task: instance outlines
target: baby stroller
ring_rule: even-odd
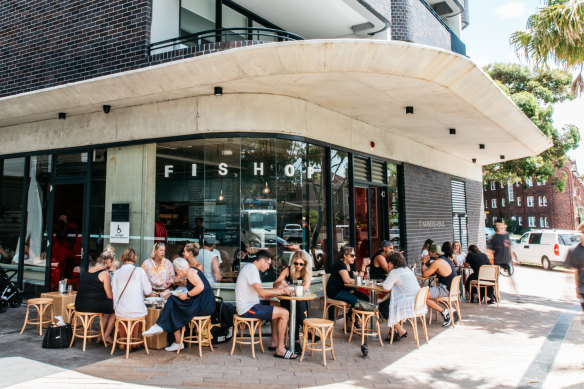
[[[22,292],[18,288],[16,284],[11,280],[17,272],[16,270],[11,270],[5,271],[0,265],[0,314],[6,311],[9,305],[13,308],[18,308],[22,303]]]

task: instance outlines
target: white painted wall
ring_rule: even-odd
[[[162,41],[168,39],[179,37],[180,4],[180,0],[153,0],[152,8],[151,43]]]
[[[389,159],[406,162],[465,178],[481,181],[481,167],[469,161],[406,138],[399,134],[386,131],[301,99],[278,95],[256,94],[230,94],[221,96],[192,97],[147,104],[113,110],[107,115],[100,113],[72,116],[68,116],[66,120],[51,120],[6,127],[0,133],[0,143],[12,153],[99,144],[184,135],[227,132],[250,132],[271,134],[276,133],[301,136]],[[376,147],[371,150],[370,141],[375,141]]]

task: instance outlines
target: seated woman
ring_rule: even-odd
[[[472,268],[473,272],[467,279],[465,285],[466,291],[470,291],[470,282],[478,279],[478,274],[481,266],[486,265],[491,265],[487,255],[481,252],[476,245],[470,245],[468,249],[468,253],[464,266]],[[496,302],[494,292],[494,287],[487,287],[487,296],[489,299],[486,304],[493,304]],[[473,295],[469,297],[469,302],[473,302],[477,298],[478,303],[478,294],[477,290],[473,288]]]
[[[87,312],[102,313],[104,321],[103,325],[105,329],[104,333],[106,342],[111,344],[112,340],[111,334],[115,320],[112,298],[113,297],[111,280],[110,278],[109,269],[115,259],[114,255],[108,251],[104,251],[97,259],[95,265],[91,267],[83,274],[75,300],[75,310],[78,312]]]
[[[312,277],[312,273],[309,267],[309,262],[305,252],[298,250],[292,256],[289,267],[284,268],[272,286],[275,288],[282,286],[288,286],[299,280],[301,280],[305,291],[308,291],[310,287]],[[295,349],[299,351],[300,345],[298,335],[300,327],[306,318],[308,313],[308,306],[307,301],[301,301],[296,302],[297,315],[295,332],[296,334],[296,342]],[[290,301],[286,300],[281,300],[280,305],[285,309],[290,310]]]
[[[207,279],[201,271],[194,267],[189,267],[189,263],[184,258],[176,258],[173,264],[176,272],[180,277],[187,276],[187,292],[179,294],[175,296],[170,296],[156,323],[149,329],[142,334],[145,336],[152,336],[165,331],[169,333],[174,333],[175,342],[164,350],[168,351],[177,351],[180,346],[181,350],[184,346],[180,341],[181,329],[190,322],[193,317],[210,315],[215,312],[216,306],[214,294],[212,289]]]
[[[351,284],[355,282],[351,276],[354,270],[355,255],[355,251],[353,247],[345,246],[342,250],[342,258],[337,260],[332,267],[330,277],[326,286],[326,293],[328,298],[348,302],[351,306],[347,320],[351,320],[352,309],[359,299],[367,301],[370,299],[367,295],[352,288],[346,287],[345,284]],[[366,257],[363,261],[360,274],[364,273],[367,266],[372,262]],[[358,328],[361,323],[355,323]]]
[[[400,321],[415,316],[414,306],[416,297],[420,287],[415,275],[406,265],[406,261],[402,254],[398,252],[393,252],[387,258],[390,271],[382,286],[384,290],[391,291],[391,295],[389,301],[389,309],[382,307],[386,304],[380,304],[380,312],[388,318],[388,324],[390,328],[390,332],[385,341],[390,341],[391,335],[391,331],[398,331],[394,336],[394,341],[398,341],[407,336],[406,330],[400,325]],[[426,304],[424,304],[423,311],[427,310]],[[381,311],[385,310],[385,314]]]
[[[152,288],[159,296],[168,297],[170,293],[170,289],[173,285],[175,280],[175,272],[171,262],[165,258],[165,253],[166,247],[165,243],[159,242],[154,244],[151,254],[151,258],[146,259],[142,265],[142,269],[146,272],[147,277],[151,284]]]
[[[143,269],[135,266],[138,259],[134,249],[128,247],[122,254],[120,260],[122,264],[121,268],[115,272],[112,283],[114,308],[116,317],[125,318],[139,318],[147,315],[147,309],[144,300],[144,296],[154,296],[150,282]]]

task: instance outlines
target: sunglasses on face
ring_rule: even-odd
[[[355,257],[357,255],[353,254],[346,254],[351,257]]]
[[[300,266],[303,267],[304,265],[304,263],[298,262],[294,262],[295,267],[296,266]]]

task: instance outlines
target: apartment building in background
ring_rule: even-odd
[[[555,174],[565,177],[566,183],[564,191],[560,192],[548,182],[531,179],[522,182],[506,183],[491,181],[487,182],[484,188],[484,206],[487,226],[494,226],[496,219],[505,218],[517,223],[518,230],[539,229],[555,229],[574,230],[580,223],[584,222],[584,190],[583,179],[578,173],[575,161],[570,160]]]

